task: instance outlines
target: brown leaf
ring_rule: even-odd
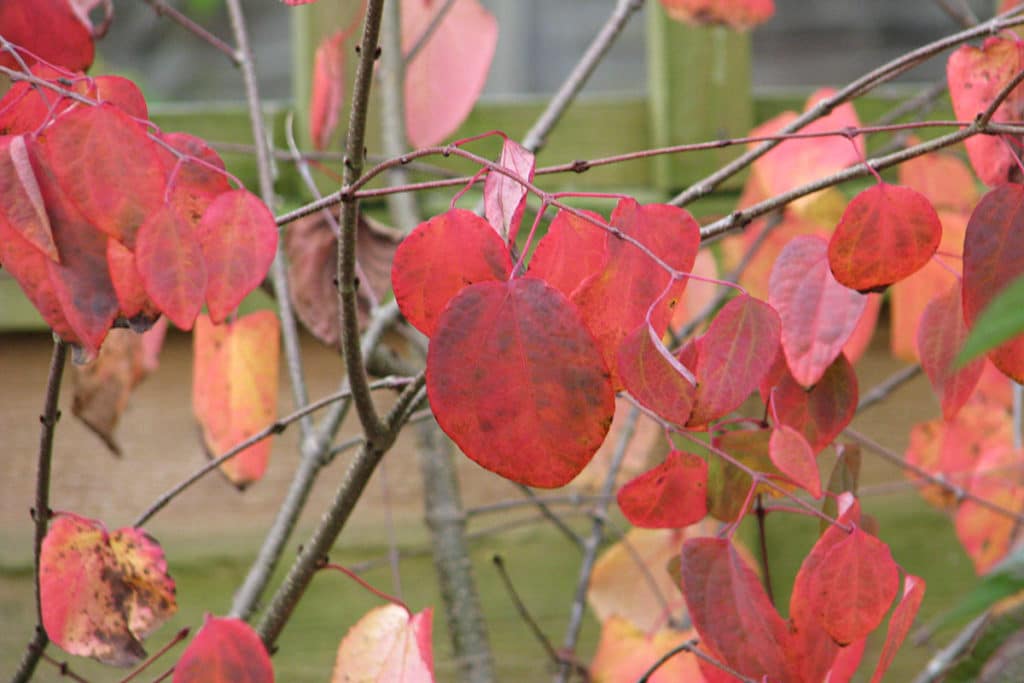
[[[127,406],[132,389],[144,378],[147,372],[143,365],[143,344],[141,335],[125,329],[113,329],[108,334],[96,359],[86,365],[72,366],[73,396],[72,413],[100,438],[114,455],[120,456],[122,452],[114,433],[120,418]]]

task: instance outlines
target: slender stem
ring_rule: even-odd
[[[644,0],[618,0],[612,13],[592,41],[559,89],[549,102],[544,111],[523,138],[522,146],[533,152],[537,152],[545,145],[547,136],[553,129],[589,79],[591,75],[627,24],[632,16],[644,6]]]
[[[527,497],[530,503],[535,506],[542,516],[551,522],[557,530],[578,548],[582,550],[585,545],[583,539],[574,531],[552,510],[544,500],[540,499],[532,489],[524,484],[515,484]]]
[[[404,70],[416,57],[433,36],[448,13],[457,0],[445,0],[444,4],[439,8],[431,18],[428,24],[404,57],[398,57],[404,62],[400,65]],[[398,5],[401,3],[393,3]]]
[[[591,532],[585,541],[584,550],[562,649],[564,653],[570,654],[575,652],[582,626],[585,611],[586,597],[598,550],[604,536],[605,520],[619,470],[623,462],[628,445],[632,438],[640,415],[640,410],[634,406],[629,412],[619,436],[601,492],[602,500],[594,508]],[[555,680],[565,683],[573,669],[564,656]]]
[[[885,399],[895,390],[907,382],[918,376],[922,371],[921,365],[915,364],[904,368],[898,371],[882,382],[872,388],[870,391],[860,398],[856,410],[858,414],[873,405]]]
[[[657,660],[637,679],[637,683],[647,683],[657,670],[671,659],[677,655],[684,652],[693,653],[699,643],[699,638],[691,638],[668,651]]]
[[[535,638],[545,651],[550,662],[556,664],[561,664],[563,660],[528,609],[515,587],[509,575],[502,557],[497,554],[493,556],[492,561],[516,610]]]
[[[49,504],[50,486],[53,446],[56,425],[60,418],[58,406],[61,385],[67,354],[67,344],[55,338],[44,399],[43,409],[40,419],[41,426],[39,447],[37,459],[37,475],[34,507],[32,513],[34,524],[33,554],[34,560],[34,586],[36,602],[37,621],[34,634],[12,679],[12,683],[21,683],[30,679],[48,642],[48,637],[42,626],[42,610],[39,578],[42,543],[46,535],[51,514]]]
[[[240,64],[250,118],[250,122],[256,153],[260,196],[267,207],[275,204],[271,156],[256,74],[254,60],[240,0],[227,0],[227,7],[235,40],[241,60]],[[300,409],[310,403],[304,377],[300,344],[287,273],[283,242],[279,240],[277,250],[271,268],[272,282],[280,320],[284,351],[296,409]],[[305,416],[299,421],[303,439],[309,438],[314,430],[311,418]]]
[[[178,10],[168,5],[162,0],[144,0],[154,11],[159,16],[165,16],[181,26],[202,40],[228,57],[235,66],[240,66],[244,58],[240,52],[235,50],[225,42],[211,33]]]

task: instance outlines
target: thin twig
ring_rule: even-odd
[[[544,518],[551,522],[556,529],[572,543],[578,548],[582,550],[584,547],[584,540],[574,531],[548,506],[546,502],[539,498],[531,488],[521,483],[516,483],[516,487],[526,496],[531,504],[534,505]]]
[[[159,16],[165,16],[181,26],[197,37],[222,53],[236,66],[240,66],[243,60],[243,55],[219,38],[211,33],[178,10],[168,5],[162,0],[144,0],[154,11]]]
[[[637,679],[637,683],[647,683],[657,670],[678,654],[685,652],[693,653],[699,643],[699,638],[691,638],[668,651],[657,660]]]
[[[46,535],[51,514],[49,503],[51,469],[55,429],[61,415],[58,406],[61,385],[67,354],[67,345],[55,337],[48,376],[42,413],[40,417],[41,428],[37,462],[37,471],[35,499],[32,515],[34,522],[33,554],[34,560],[34,584],[37,620],[34,634],[12,679],[12,683],[23,683],[31,678],[36,666],[48,643],[48,637],[43,627],[41,594],[39,578],[42,543]]]
[[[959,0],[955,3],[950,0],[933,0],[950,18],[964,28],[969,28],[978,25],[978,19],[967,3],[963,0]]]
[[[873,405],[885,399],[895,390],[907,382],[918,376],[923,371],[919,363],[901,369],[873,388],[860,398],[856,410],[858,414]]]
[[[74,672],[66,661],[60,661],[44,653],[43,652],[42,658],[49,663],[55,666],[61,676],[68,678],[79,683],[90,683],[89,680]]]
[[[623,462],[628,445],[633,436],[641,411],[634,405],[624,421],[601,491],[602,501],[594,507],[591,533],[586,539],[569,618],[562,649],[564,653],[574,653],[578,642],[585,612],[586,598],[599,547],[604,537],[605,520],[619,470]],[[569,664],[564,659],[555,680],[565,683],[571,672]]]

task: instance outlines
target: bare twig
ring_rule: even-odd
[[[921,373],[922,369],[918,363],[901,369],[882,382],[877,385],[860,398],[856,410],[858,414],[873,405],[885,399],[895,390]]]
[[[165,16],[181,26],[197,37],[222,53],[236,66],[240,66],[243,60],[243,55],[219,38],[211,33],[178,10],[168,5],[162,0],[144,0],[154,11],[159,16]]]
[[[42,413],[40,417],[41,428],[38,454],[35,499],[32,515],[34,522],[34,541],[33,545],[34,567],[34,579],[37,621],[34,634],[12,679],[12,683],[23,683],[31,678],[36,666],[48,643],[48,637],[43,628],[40,583],[39,583],[41,547],[47,532],[51,514],[49,503],[51,468],[55,429],[60,416],[58,405],[62,378],[67,356],[67,344],[55,338],[49,371]]]
[[[556,529],[572,543],[578,548],[582,550],[584,547],[584,540],[574,531],[550,508],[546,502],[539,498],[531,488],[525,485],[517,483],[516,486],[538,510],[544,518],[551,522]]]

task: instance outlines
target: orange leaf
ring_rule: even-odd
[[[431,638],[432,626],[432,612],[430,608],[413,615],[398,605],[391,604],[371,609],[349,630],[339,646],[331,681],[337,683],[352,681],[365,681],[369,683],[430,683],[434,680]]]
[[[668,16],[676,20],[699,25],[721,23],[737,29],[746,29],[766,21],[773,16],[775,9],[773,0],[660,0]]]
[[[130,667],[146,656],[140,641],[176,612],[173,581],[168,575],[163,552],[155,541],[139,529],[125,527],[110,535],[100,522],[69,513],[57,513],[42,544],[40,563],[40,583],[43,625],[50,639],[71,654],[93,657],[104,663]]]
[[[955,525],[958,538],[971,559],[978,574],[984,574],[1006,555],[1014,538],[1017,524],[1012,518],[983,506],[972,499],[966,499],[959,506],[955,515]],[[973,496],[996,504],[1017,514],[1024,512],[1024,478],[1021,471],[1021,451],[1016,451],[1005,445],[988,447],[981,452],[967,488]]]
[[[899,184],[913,188],[924,195],[937,209],[955,212],[970,212],[977,203],[980,197],[973,174],[960,157],[945,151],[939,150],[907,160],[898,166]],[[920,141],[912,138],[907,143],[914,144]]]
[[[274,683],[273,667],[268,654],[257,633],[245,622],[236,618],[221,618],[206,614],[203,625],[174,667],[173,683]]]
[[[197,318],[194,335],[193,409],[202,429],[203,441],[209,457],[216,457],[270,424],[275,419],[278,381],[279,322],[273,311],[258,311],[224,325],[214,326],[204,314]],[[222,465],[221,469],[231,482],[240,488],[260,479],[265,471],[272,441],[266,439],[249,447]]]
[[[638,680],[661,656],[695,636],[693,629],[682,631],[664,628],[649,636],[625,618],[612,617],[602,622],[601,636],[593,659],[589,667],[590,679],[594,683],[621,683]],[[704,683],[697,657],[689,652],[680,652],[659,667],[657,671],[647,680],[651,683]]]

